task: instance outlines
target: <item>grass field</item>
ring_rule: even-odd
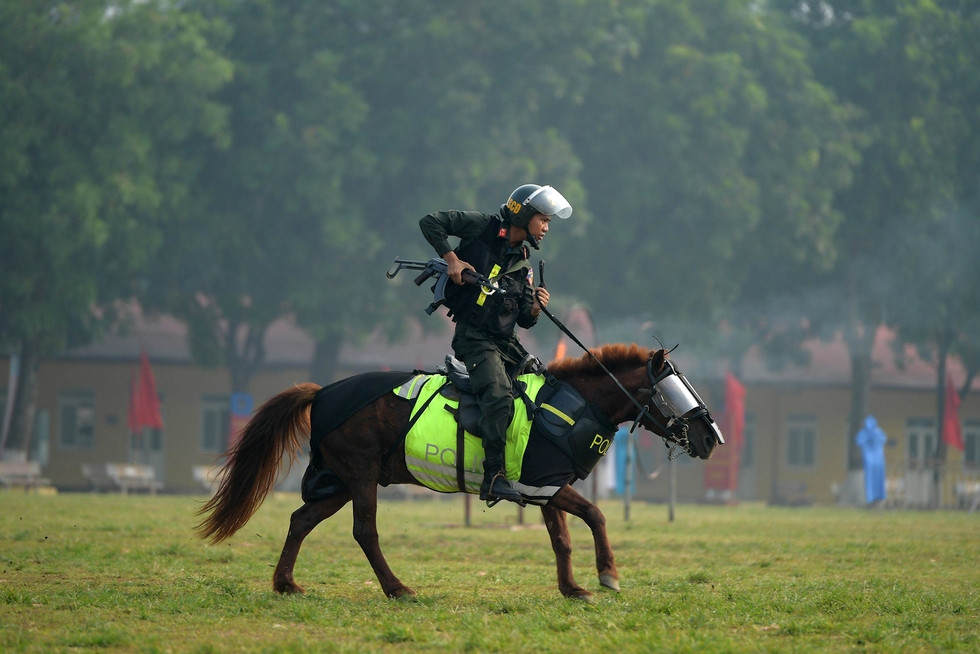
[[[579,520],[570,519],[577,581],[597,594],[594,604],[564,600],[557,589],[553,554],[544,528],[509,529],[517,508],[502,505],[488,511],[475,502],[475,528],[462,529],[462,499],[383,503],[379,508],[380,541],[394,572],[420,595],[417,603],[386,600],[365,558],[350,535],[350,507],[320,526],[307,540],[296,567],[296,578],[308,593],[284,598],[271,592],[271,576],[297,496],[273,496],[230,543],[210,547],[191,533],[198,498],[65,494],[53,496],[0,492],[0,651],[349,652],[444,652],[837,651],[980,651],[980,515],[826,509],[679,506],[675,523],[667,523],[665,506],[634,504],[630,523],[624,523],[620,504],[603,503],[621,578],[621,594],[598,591],[590,532]],[[540,512],[528,509],[527,522],[539,523]]]

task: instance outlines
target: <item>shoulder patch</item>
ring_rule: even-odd
[[[507,231],[508,231],[506,227],[501,227],[499,231],[498,232],[498,237],[501,238],[505,238],[507,235]]]

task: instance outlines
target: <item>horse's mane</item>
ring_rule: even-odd
[[[634,344],[629,345],[623,344],[609,344],[590,349],[594,356],[611,371],[626,368],[634,368],[645,363],[655,351]],[[550,362],[547,366],[548,371],[552,374],[559,377],[566,377],[578,375],[584,375],[605,374],[595,360],[584,352],[580,358],[565,358]]]

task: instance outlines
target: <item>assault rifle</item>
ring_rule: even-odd
[[[430,316],[445,300],[445,291],[447,282],[450,281],[447,263],[443,258],[433,258],[427,261],[407,260],[396,258],[385,274],[390,279],[394,278],[401,269],[415,270],[422,270],[421,274],[416,277],[414,281],[417,286],[421,286],[426,280],[436,276],[436,284],[432,287],[433,301],[425,310]],[[472,270],[463,270],[462,278],[465,283],[481,285],[488,296],[496,292],[505,293],[498,283]]]

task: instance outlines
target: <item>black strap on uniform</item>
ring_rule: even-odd
[[[399,439],[393,444],[382,458],[382,465],[386,463],[388,459],[392,456],[397,449],[405,440],[408,434],[431,402],[439,393],[442,389],[450,383],[448,379],[424,402],[422,406],[410,420]]]
[[[453,415],[457,423],[456,438],[456,453],[455,462],[457,486],[460,492],[466,493],[465,478],[465,460],[464,456],[465,438],[465,432],[463,426],[459,409],[455,408],[448,404],[444,404],[444,409]]]
[[[465,441],[465,433],[461,418],[460,411],[448,404],[444,404],[444,408],[453,415],[457,423],[456,438],[456,453],[455,462],[457,486],[460,492],[467,493],[465,482],[465,459],[464,455]]]

